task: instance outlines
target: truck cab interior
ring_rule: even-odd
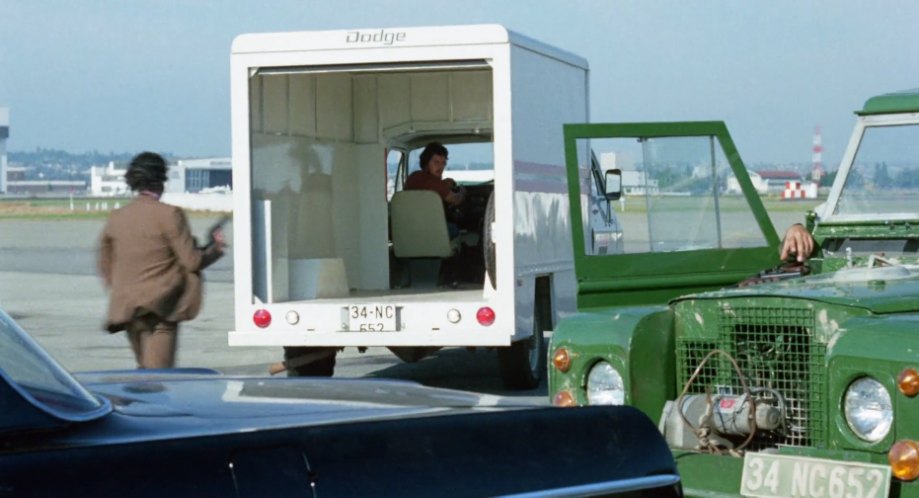
[[[450,137],[427,136],[415,141],[413,145],[391,149],[392,160],[387,168],[391,247],[390,270],[391,289],[409,289],[440,288],[444,289],[481,288],[485,280],[486,268],[486,238],[485,228],[487,205],[494,190],[493,155],[491,143],[489,133],[477,136]],[[420,168],[420,152],[430,142],[442,143],[448,149],[448,165],[443,174],[443,179],[452,179],[456,185],[455,191],[463,193],[463,201],[455,206],[450,206],[432,191],[404,190],[405,179]]]
[[[486,211],[493,188],[493,116],[492,69],[484,59],[443,63],[419,62],[259,69],[250,78],[250,209],[252,222],[253,298],[264,303],[377,296],[381,297],[446,292],[474,291],[480,297],[486,283],[487,235]],[[449,220],[460,230],[460,236],[436,245],[432,232],[442,236],[444,230],[420,219],[437,207],[401,209],[400,214],[410,226],[427,223],[433,231],[400,232],[398,244],[394,237],[393,201],[401,195],[406,177],[419,167],[419,153],[431,140],[443,143],[449,149],[449,162],[443,177],[451,177],[466,190],[465,201],[456,209],[444,210],[442,224]],[[431,249],[431,257],[417,251]]]

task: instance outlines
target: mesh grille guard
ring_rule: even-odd
[[[783,445],[804,447],[816,445],[826,440],[826,403],[825,398],[826,374],[823,365],[825,346],[814,339],[815,322],[813,310],[783,307],[735,307],[723,302],[719,310],[718,336],[716,340],[676,338],[679,387],[684,386],[707,353],[714,349],[721,349],[736,359],[751,389],[764,388],[777,392],[785,402],[785,428],[784,432],[758,433],[749,448],[755,450]],[[710,359],[689,389],[689,394],[703,394],[707,391],[738,395],[743,392],[740,381],[729,361],[723,357]],[[759,394],[757,398],[777,402],[773,393],[767,391]]]

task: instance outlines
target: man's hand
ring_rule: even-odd
[[[455,191],[450,192],[446,199],[447,203],[452,206],[459,206],[465,199],[466,192],[464,188],[460,187],[460,189]]]
[[[225,236],[221,228],[216,228],[211,234],[213,242],[219,252],[222,253],[226,245]]]
[[[811,235],[802,224],[794,224],[788,228],[784,237],[780,253],[780,258],[784,261],[789,260],[793,255],[798,262],[804,262],[811,254],[814,248],[814,241]]]

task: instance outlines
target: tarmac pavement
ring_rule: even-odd
[[[108,300],[100,278],[96,274],[96,244],[104,219],[50,220],[20,220],[0,219],[0,308],[11,316],[69,371],[83,371],[136,368],[125,333],[108,334],[102,327]],[[355,348],[347,348],[338,354],[335,377],[374,377],[410,380],[433,386],[515,396],[523,403],[547,404],[546,385],[531,391],[506,392],[501,385],[496,352],[491,350],[468,351],[462,348],[445,349],[416,363],[404,363],[384,348],[376,347],[361,353]],[[226,333],[233,328],[233,258],[231,252],[204,272],[205,288],[204,304],[198,318],[180,325],[177,366],[214,368],[225,373],[248,375],[267,375],[269,365],[282,359],[283,351],[277,347],[229,347]],[[204,233],[218,215],[190,217],[193,233]]]
[[[47,219],[0,219],[0,308],[9,314],[62,364],[72,371],[133,368],[137,366],[123,333],[110,334],[102,329],[108,298],[96,270],[97,241],[105,221],[102,217],[65,220]],[[180,324],[177,366],[214,368],[232,373],[267,374],[267,364],[281,360],[281,348],[248,347],[230,348],[227,344],[227,333],[233,326],[232,250],[205,271],[205,300],[197,319]],[[217,218],[217,214],[189,217],[193,233],[203,234]]]
[[[136,364],[124,333],[111,334],[102,329],[107,300],[101,281],[96,276],[0,271],[0,306],[9,314],[62,364],[71,371],[134,368]],[[199,318],[181,324],[177,366],[211,367],[219,369],[267,372],[267,364],[278,360],[281,354],[280,350],[269,348],[231,348],[227,346],[226,333],[232,326],[232,283],[207,282],[205,303]]]
[[[59,362],[70,371],[132,369],[136,366],[125,333],[110,334],[102,329],[107,298],[100,280],[94,275],[78,275],[32,272],[0,271],[0,308],[6,312]],[[511,396],[526,404],[548,404],[545,384],[532,391],[505,391],[502,386],[495,352],[488,350],[470,352],[460,348],[445,349],[416,363],[403,363],[384,348],[375,347],[361,353],[355,348],[347,348],[338,354],[335,377],[370,377],[409,380],[432,386]],[[206,281],[204,305],[198,318],[180,325],[177,366],[212,368],[228,374],[268,376],[268,365],[282,359],[282,349],[274,347],[229,347],[226,334],[233,326],[233,283]]]

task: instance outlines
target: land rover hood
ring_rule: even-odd
[[[859,307],[879,314],[912,311],[919,310],[919,266],[887,266],[871,268],[849,268],[830,273],[761,284],[740,288],[733,288],[684,296],[671,301],[671,303],[688,300],[709,299],[721,299],[737,297],[774,297],[793,298],[817,301],[837,305]]]

